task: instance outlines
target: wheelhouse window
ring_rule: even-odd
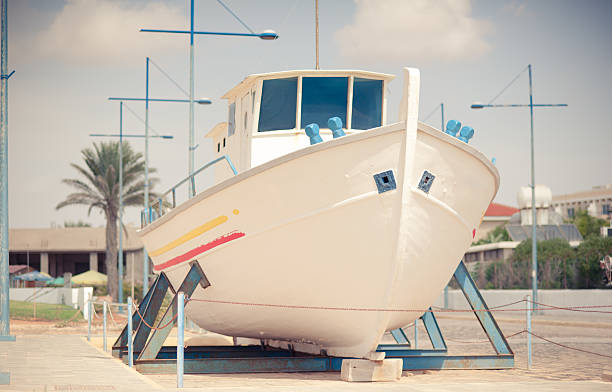
[[[228,120],[228,137],[233,135],[235,132],[236,127],[235,118],[235,110],[236,106],[235,103],[231,103],[229,107]]]
[[[264,132],[276,130],[294,129],[296,124],[297,92],[297,78],[287,78],[283,79],[271,79],[263,81],[261,105],[259,119],[258,132]]]
[[[368,129],[380,126],[382,122],[382,105],[383,81],[370,79],[360,78],[355,77],[353,87],[352,118],[352,129]]]
[[[302,82],[301,124],[301,128],[305,128],[305,126],[312,123],[316,123],[322,128],[327,128],[327,122],[329,118],[338,116],[346,127],[348,81],[348,77],[303,77]]]

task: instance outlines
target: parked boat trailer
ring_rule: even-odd
[[[449,355],[443,336],[431,308],[420,317],[424,325],[433,349],[413,349],[402,328],[390,332],[398,344],[380,344],[376,351],[385,352],[385,358],[402,358],[404,370],[479,369],[505,369],[514,367],[514,354],[465,266],[462,260],[453,275],[493,347],[495,354],[485,355]],[[210,283],[197,261],[192,261],[190,270],[178,290],[175,293],[163,271],[158,277],[132,317],[133,339],[133,362],[135,369],[144,374],[171,374],[177,371],[177,347],[163,345],[177,318],[178,292],[183,292],[188,298],[199,284],[204,290]],[[270,347],[263,344],[243,346],[191,346],[184,349],[184,374],[242,373],[287,372],[311,372],[340,371],[343,358],[324,355],[312,355],[292,350]],[[126,326],[112,348],[112,354],[128,364],[128,339],[132,337]],[[175,294],[170,305],[154,330],[150,328],[156,320],[168,288]]]

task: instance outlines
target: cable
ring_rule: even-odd
[[[162,74],[180,90],[188,97],[189,97],[189,93],[184,89],[167,73],[156,63],[150,58],[149,57],[149,62],[155,66]]]
[[[217,0],[218,3],[224,8],[237,20],[251,33],[253,34],[257,34],[247,25],[227,6],[220,0]]]
[[[440,104],[438,104],[422,121],[425,122],[440,108]]]
[[[511,82],[498,93],[495,97],[490,100],[487,104],[491,104],[494,101],[508,89],[521,75],[524,71],[528,69],[528,66],[527,66],[519,72],[519,74],[515,76]]]

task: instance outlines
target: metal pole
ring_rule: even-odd
[[[132,323],[132,298],[128,297],[127,301],[128,315],[127,313],[128,323],[128,363],[129,367],[133,367],[133,349],[132,328],[133,328]]]
[[[418,348],[418,319],[416,319],[414,323],[414,347],[415,349]]]
[[[0,196],[0,245],[1,249],[0,262],[0,338],[9,336],[10,331],[9,304],[9,249],[8,234],[9,230],[8,213],[8,96],[7,55],[7,4],[8,0],[2,0],[1,5],[1,44],[0,42],[1,59],[0,72],[2,76],[0,83],[0,98],[1,102],[0,117],[0,173],[1,177]]]
[[[444,103],[440,103],[441,113],[441,127],[440,129],[443,133],[445,130],[444,111]],[[444,309],[448,309],[448,282],[444,289]]]
[[[144,197],[144,209],[146,215],[149,205],[149,181],[148,177],[149,167],[149,101],[149,57],[146,57],[146,71],[145,106],[145,174]],[[143,245],[143,296],[148,290],[148,279],[149,271],[148,254],[145,247]]]
[[[528,294],[526,297],[526,311],[527,333],[527,344],[528,356],[528,360],[527,369],[531,369],[532,359],[532,355],[531,332],[531,302],[530,297]]]
[[[121,100],[120,105],[119,148],[119,243],[118,266],[118,302],[122,304],[123,298],[123,244],[122,227],[123,205],[123,148],[122,141],[123,137],[122,128],[122,115],[123,103]]]
[[[107,349],[107,304],[105,300],[103,303],[103,349],[106,353]]]
[[[92,321],[93,305],[91,299],[91,297],[88,301],[88,331],[87,340],[90,341],[91,339],[91,329]]]
[[[184,361],[184,295],[183,291],[178,293],[177,320],[178,337],[177,340],[177,388],[183,388]]]
[[[320,69],[319,64],[319,11],[318,0],[315,0],[315,18],[316,30],[315,35],[316,33],[316,68],[314,69],[318,70]]]
[[[531,130],[530,136],[531,140],[531,176],[532,198],[532,291],[533,301],[537,302],[538,298],[537,293],[537,269],[538,271],[537,262],[537,225],[535,187],[535,173],[534,150],[534,120],[533,105],[532,82],[532,71],[531,64],[528,65],[529,81],[530,108]],[[536,309],[535,305],[533,309]]]
[[[194,0],[191,0],[190,31],[190,52],[189,85],[189,159],[188,163],[189,167],[189,175],[191,176],[194,171],[194,156],[195,152],[194,141],[195,137],[194,132]],[[190,199],[194,193],[195,195],[195,191],[190,182],[190,188],[189,197]]]

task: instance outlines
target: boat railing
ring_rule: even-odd
[[[226,161],[233,174],[237,175],[238,173],[229,156],[224,155],[207,163],[179,182],[161,195],[154,204],[145,209],[141,210],[141,228],[151,223],[160,217],[163,216],[168,208],[172,209],[176,207],[176,192],[177,188],[187,183],[191,184],[189,192],[193,198],[196,194],[196,187],[195,176],[217,163],[222,161]],[[172,199],[171,203],[165,200],[170,195],[172,195]]]

